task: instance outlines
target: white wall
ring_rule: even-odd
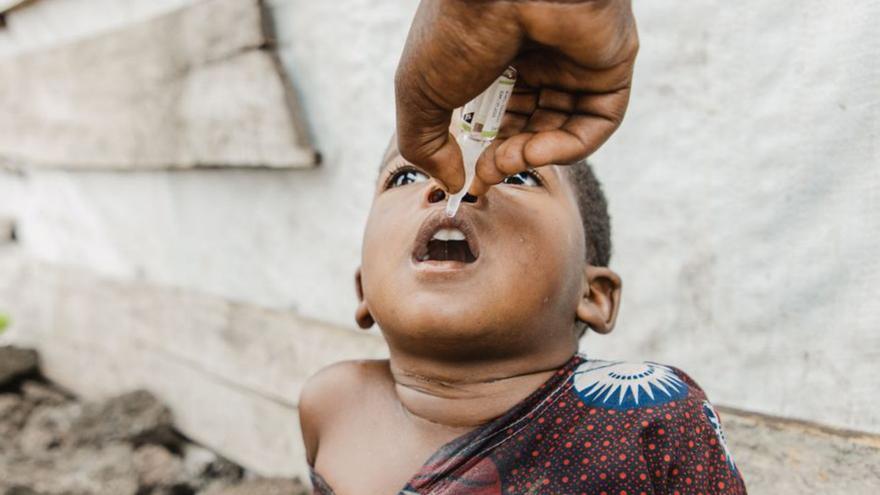
[[[88,37],[161,14],[182,6],[195,3],[195,0],[154,0],[150,1],[138,0],[134,1],[104,0],[35,0],[9,13],[6,28],[0,28],[0,57],[17,54],[55,45],[62,42],[71,41]]]
[[[115,277],[134,278],[189,288],[277,308],[286,308],[342,325],[351,325],[354,301],[353,276],[359,257],[359,246],[379,159],[392,131],[394,114],[392,76],[417,1],[388,0],[381,2],[321,2],[288,0],[267,2],[277,31],[279,55],[300,98],[316,149],[323,155],[323,165],[312,171],[216,171],[140,173],[135,175],[94,172],[34,172],[25,179],[5,176],[0,181],[14,183],[28,205],[10,201],[7,207],[19,210],[23,242],[29,252],[44,260],[83,265]],[[119,25],[136,20],[109,5],[97,5],[84,0],[39,0],[45,10],[57,3],[59,10],[87,10],[77,18],[93,20],[96,29],[106,29],[112,18]],[[41,17],[23,10],[9,17],[13,41],[22,50],[34,49],[22,33],[41,30]],[[78,24],[68,32],[64,24],[50,24],[57,43],[78,37],[84,29]],[[175,6],[168,0],[165,11]]]
[[[613,265],[625,279],[624,307],[619,329],[609,337],[589,336],[583,345],[592,356],[652,359],[675,364],[690,372],[718,403],[880,433],[880,413],[870,405],[879,388],[873,375],[880,352],[876,329],[880,323],[880,265],[875,256],[880,238],[880,64],[880,40],[871,29],[880,21],[880,4],[857,0],[842,6],[816,0],[730,3],[717,0],[683,7],[675,2],[636,2],[642,42],[631,109],[622,128],[594,160],[611,202],[615,247]],[[352,280],[377,163],[393,127],[392,75],[416,1],[378,0],[269,0],[278,33],[280,57],[300,98],[323,165],[310,171],[220,171],[117,173],[42,171],[20,176],[0,173],[0,213],[17,212],[24,248],[39,259],[87,267],[111,276],[184,287],[350,326],[355,301]],[[38,0],[32,7],[63,12],[86,10],[72,27],[23,10],[10,17],[10,31],[0,34],[0,54],[35,48],[166,9],[181,2],[124,2],[147,5],[136,15],[121,14],[114,1]],[[26,27],[42,26],[39,43],[28,44]]]
[[[687,12],[673,12],[671,3],[639,2],[638,15],[643,41],[631,108],[623,128],[594,159],[610,196],[616,247],[614,263],[625,279],[624,307],[618,333],[604,339],[594,335],[586,343],[600,354],[629,357],[646,356],[674,363],[691,372],[715,401],[765,412],[880,432],[880,417],[873,401],[880,389],[875,367],[880,357],[880,252],[880,40],[875,31],[880,15],[878,2],[754,2],[705,2],[687,6]]]

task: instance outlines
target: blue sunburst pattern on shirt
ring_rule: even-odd
[[[728,447],[723,429],[718,415],[713,406],[707,401],[703,401],[703,411],[713,430],[725,454],[728,463],[734,474],[737,470],[733,457]]]
[[[587,361],[579,366],[574,373],[573,385],[585,404],[623,410],[641,407],[659,406],[671,401],[685,398],[688,393],[688,386],[670,367],[655,363],[645,362],[640,363],[597,361]]]

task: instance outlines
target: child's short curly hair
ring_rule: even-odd
[[[571,184],[577,195],[579,211],[581,216],[585,235],[587,260],[589,264],[597,266],[608,266],[611,255],[611,237],[610,218],[606,199],[601,185],[595,176],[589,163],[585,159],[565,167]]]

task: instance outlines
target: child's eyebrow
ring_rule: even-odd
[[[398,150],[394,146],[394,148],[388,150],[383,157],[382,161],[381,161],[377,171],[377,177],[376,181],[377,185],[381,179],[383,173],[388,166],[401,156]]]
[[[381,173],[386,167],[397,159],[401,157],[399,150],[393,149],[386,153],[381,163],[380,162],[379,172]]]

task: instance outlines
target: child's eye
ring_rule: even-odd
[[[519,185],[534,187],[540,186],[542,183],[540,177],[534,171],[529,170],[508,176],[502,182],[506,184]]]
[[[418,182],[422,182],[428,180],[428,176],[424,173],[412,167],[402,167],[390,175],[386,183],[388,188],[392,188],[406,185]]]

